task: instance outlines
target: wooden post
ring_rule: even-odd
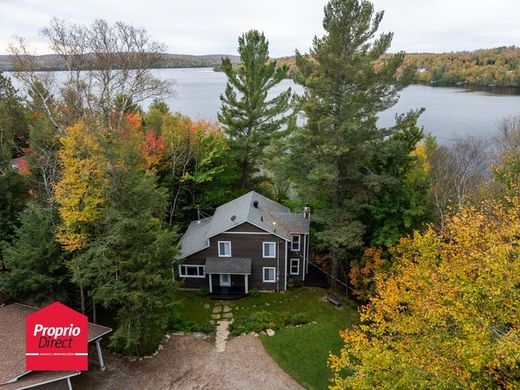
[[[245,274],[245,293],[247,294],[249,293],[248,282],[248,276],[249,275]]]
[[[99,338],[95,340],[97,353],[100,366],[100,370],[103,371],[105,370],[105,367],[102,352],[100,344],[101,338]]]
[[[209,276],[209,291],[210,293],[214,292],[212,290],[212,274],[208,274]]]

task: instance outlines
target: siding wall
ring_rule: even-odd
[[[287,280],[303,280],[304,268],[304,235],[300,235],[300,251],[291,251],[291,243],[277,236],[256,227],[248,223],[244,223],[228,231],[211,238],[209,247],[186,258],[182,264],[191,264],[204,265],[207,257],[218,257],[218,241],[230,241],[232,257],[252,258],[252,272],[249,278],[249,290],[253,289],[277,291],[277,283],[263,283],[263,267],[276,267],[279,271],[278,287],[280,291],[285,290],[286,269],[285,265],[286,255],[285,251],[287,246]],[[209,287],[209,274],[204,278],[181,278],[184,282],[183,287],[192,288]],[[277,246],[277,258],[263,258],[263,242],[275,242]],[[290,258],[298,258],[300,262],[298,275],[289,275]],[[232,275],[231,280],[232,287],[243,287],[245,282],[243,275]],[[212,281],[213,287],[219,286],[219,275],[212,275]],[[174,271],[178,274],[178,268]]]

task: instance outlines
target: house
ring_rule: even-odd
[[[265,291],[285,291],[290,282],[303,282],[308,271],[309,235],[310,213],[308,206],[300,213],[291,213],[288,208],[252,191],[217,208],[213,216],[192,222],[180,240],[181,253],[174,269],[178,278],[184,281],[183,288],[198,288],[207,287],[211,293],[224,295],[235,293],[247,294],[253,289]]]

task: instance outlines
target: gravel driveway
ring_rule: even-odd
[[[258,338],[251,336],[244,336],[228,339],[225,352],[216,352],[214,341],[195,338],[190,335],[173,337],[169,342],[163,344],[164,348],[155,358],[134,362],[130,362],[124,358],[107,353],[105,355],[107,369],[102,373],[94,365],[90,370],[73,379],[73,389],[122,389],[126,390],[143,389],[243,389],[303,389],[276,364],[265,351]]]

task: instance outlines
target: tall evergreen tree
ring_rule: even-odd
[[[294,179],[300,194],[315,205],[316,212],[314,217],[318,230],[318,243],[329,252],[332,263],[333,277],[337,276],[339,260],[345,258],[348,251],[362,246],[365,229],[361,207],[367,198],[367,189],[364,183],[366,172],[365,164],[374,150],[375,143],[390,135],[392,130],[377,129],[378,112],[393,106],[397,100],[397,92],[409,82],[408,72],[400,74],[399,69],[403,63],[404,53],[385,55],[392,41],[392,33],[385,33],[375,37],[384,13],[375,11],[372,3],[362,0],[331,0],[325,7],[323,24],[326,34],[321,38],[315,37],[309,56],[296,53],[297,74],[296,81],[304,87],[304,94],[301,99],[302,109],[307,118],[307,123],[294,134],[292,152]]]
[[[114,135],[115,139],[109,139],[103,147],[103,152],[108,160],[114,162],[109,167],[106,173],[109,184],[103,189],[104,202],[101,208],[96,230],[87,244],[70,264],[74,274],[75,281],[86,286],[86,290],[93,301],[114,312],[117,325],[115,331],[111,337],[111,346],[126,353],[139,355],[153,351],[166,331],[168,318],[174,304],[174,294],[175,283],[172,279],[171,262],[177,252],[175,244],[177,237],[175,232],[166,228],[163,219],[167,204],[165,192],[157,188],[155,176],[145,171],[140,153],[133,146],[135,141],[129,136]]]
[[[44,207],[31,203],[21,216],[21,226],[16,229],[14,240],[4,248],[5,263],[7,271],[0,276],[0,290],[4,290],[14,297],[20,299],[25,299],[29,298],[36,301],[45,300],[51,298],[66,298],[70,275],[65,263],[65,254],[56,238],[58,213],[50,207]]]
[[[0,244],[5,241],[9,242],[13,236],[14,230],[19,224],[18,215],[23,209],[28,198],[29,185],[27,177],[19,174],[11,165],[11,159],[22,155],[22,147],[26,147],[28,130],[25,114],[25,108],[20,97],[9,79],[0,74]],[[4,268],[1,245],[0,246],[0,270]]]
[[[263,34],[254,29],[239,37],[239,52],[242,64],[235,67],[227,57],[222,62],[222,68],[228,79],[225,93],[221,95],[222,107],[218,117],[219,121],[224,127],[230,142],[231,154],[232,159],[236,162],[240,177],[239,188],[246,189],[252,184],[254,175],[260,171],[264,154],[264,150],[277,135],[282,135],[281,130],[287,120],[287,113],[291,96],[291,88],[272,98],[268,97],[269,92],[287,76],[288,70],[287,66],[277,67],[276,61],[270,61],[268,46],[268,42]]]

